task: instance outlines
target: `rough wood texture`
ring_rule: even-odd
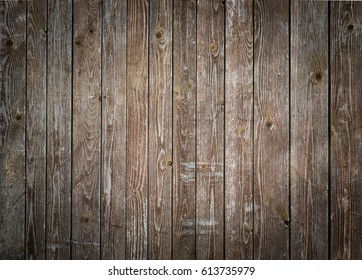
[[[47,121],[47,212],[46,235],[47,249],[46,253],[47,259],[68,259],[71,257],[70,250],[71,228],[71,157],[72,103],[72,0],[65,1],[48,1],[48,56],[47,79]]]
[[[331,6],[330,25],[330,38],[331,92],[330,112],[331,122],[331,202],[331,259],[362,259],[362,240],[361,236],[362,228],[362,113],[362,81],[360,75],[362,67],[362,2],[332,2]]]
[[[254,181],[254,259],[289,259],[289,253],[289,61],[289,1],[285,0],[276,1],[262,0],[255,0],[254,9],[255,22],[254,27],[254,59],[255,63],[254,74]]]
[[[31,1],[27,6],[27,90],[26,143],[26,248],[26,259],[45,259],[46,245],[46,239],[45,235],[46,225],[46,173],[43,171],[46,170],[46,95],[47,35],[47,2],[43,0],[39,1]]]
[[[173,32],[173,230],[173,259],[195,259],[195,192],[196,183],[195,176],[195,142],[196,132],[195,128],[196,122],[196,28],[196,5],[195,1],[174,0],[174,7]]]
[[[148,259],[171,259],[172,215],[172,207],[171,209],[172,195],[172,67],[171,63],[172,53],[172,1],[166,0],[150,0],[150,41],[149,45],[150,51],[150,62],[149,77],[150,81],[149,98],[149,230],[149,246]]]
[[[100,255],[100,159],[101,133],[101,30],[101,2],[97,0],[77,0],[73,2],[74,11],[73,42],[73,115],[72,182],[72,258],[77,259],[99,259]]]
[[[26,3],[17,1],[1,1],[0,4],[0,259],[23,259],[25,255],[24,245],[25,209],[25,153],[26,91]]]
[[[291,95],[290,101],[291,105],[291,163],[290,167],[291,201],[291,241],[290,248],[292,259],[328,259],[328,253],[328,52],[324,51],[328,48],[328,3],[311,1],[293,1],[291,9]]]
[[[218,0],[207,1],[199,0],[197,8],[197,123],[196,185],[196,255],[197,259],[222,259],[224,252],[223,248],[224,238],[224,163],[224,7],[222,2]]]
[[[101,247],[102,259],[125,259],[126,233],[125,219],[126,211],[126,201],[125,197],[126,193],[126,120],[127,109],[126,104],[126,81],[127,71],[126,58],[127,46],[126,42],[127,26],[127,1],[112,0],[110,1],[103,1],[103,38],[102,93],[103,97],[102,122],[102,180],[101,243]]]
[[[242,1],[233,0],[226,2],[226,26],[225,73],[225,142],[225,259],[251,259],[253,254],[253,0]]]
[[[148,152],[148,105],[149,101],[148,92],[148,63],[149,55],[148,48],[149,30],[148,26],[149,20],[149,4],[148,0],[137,0],[128,2],[128,21],[127,34],[128,38],[127,69],[127,149],[127,225],[126,259],[147,259],[148,255]]]

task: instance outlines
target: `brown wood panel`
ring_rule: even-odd
[[[149,0],[136,0],[128,2],[128,13],[127,42],[128,46],[127,59],[127,150],[127,218],[127,231],[126,254],[126,259],[147,259],[148,255],[148,146],[148,105],[149,101],[148,94],[148,73],[149,54],[148,50],[149,34]]]
[[[234,0],[226,2],[225,57],[225,160],[225,259],[251,259],[253,254],[253,1],[249,0],[245,1]]]
[[[126,213],[126,201],[125,197],[126,193],[126,116],[127,112],[126,101],[126,80],[127,70],[126,61],[127,45],[126,41],[127,33],[127,1],[110,0],[112,1],[103,1],[103,9],[102,70],[102,93],[103,97],[102,110],[102,167],[101,232],[101,249],[102,259],[125,259],[126,225],[125,217]]]
[[[24,245],[25,237],[25,154],[26,92],[26,3],[22,1],[0,1],[0,8],[0,118],[0,211],[0,259],[23,259],[25,255]]]
[[[199,0],[197,8],[197,125],[197,141],[196,188],[196,255],[197,259],[222,259],[224,254],[224,187],[224,6],[222,1],[216,0],[211,1]]]
[[[149,87],[149,230],[149,246],[148,259],[171,259],[172,217],[172,207],[171,209],[172,195],[172,66],[171,62],[172,56],[172,1],[166,0],[150,0],[150,29],[149,46],[150,50]]]
[[[195,147],[196,131],[195,127],[196,123],[196,16],[196,2],[192,0],[188,1],[180,0],[174,0],[173,35],[173,226],[172,230],[173,234],[173,259],[195,259],[195,190],[196,186],[195,173],[195,161],[196,151]]]
[[[97,0],[75,0],[73,4],[73,93],[73,119],[72,168],[72,255],[73,259],[98,259],[100,255],[100,166],[101,122],[101,6],[101,2]]]
[[[48,1],[48,50],[47,59],[48,63],[47,72],[47,168],[47,212],[46,235],[47,248],[46,255],[47,259],[69,259],[71,256],[70,246],[71,232],[71,150],[72,112],[72,0],[65,1]]]
[[[331,84],[330,118],[331,126],[331,202],[331,259],[362,259],[362,240],[361,236],[362,228],[362,113],[362,81],[360,75],[362,67],[362,2],[331,2],[330,27],[330,50]]]
[[[289,1],[285,0],[276,1],[262,0],[256,0],[254,4],[254,48],[255,52],[254,85],[254,188],[254,259],[289,259],[289,253],[289,60]]]
[[[328,51],[328,3],[319,1],[293,1],[291,8],[291,95],[290,101],[291,105],[291,144],[290,182],[291,186],[291,239],[290,250],[292,259],[328,259],[328,253],[328,125]]]
[[[45,242],[46,218],[46,171],[46,135],[46,92],[47,38],[47,1],[42,0],[38,1],[29,1],[27,8],[27,90],[26,143],[26,249],[26,259],[45,259],[46,246]]]

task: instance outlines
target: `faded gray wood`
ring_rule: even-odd
[[[254,209],[254,259],[289,259],[289,253],[289,1],[285,0],[274,1],[264,0],[255,0],[254,9],[254,59],[255,63],[254,74]]]
[[[253,1],[249,0],[245,1],[234,0],[226,2],[225,65],[225,154],[225,259],[251,259],[253,255]]]
[[[65,1],[48,1],[48,28],[47,81],[47,168],[46,172],[47,176],[47,205],[46,244],[47,248],[46,255],[47,259],[71,259],[71,253],[70,249],[71,229],[71,158],[72,102],[72,0]]]
[[[172,217],[172,147],[172,66],[171,62],[172,54],[172,1],[166,0],[150,0],[150,29],[149,46],[150,50],[149,87],[149,176],[149,246],[148,259],[171,259]]]
[[[331,101],[330,105],[331,139],[331,179],[331,233],[331,259],[362,259],[362,240],[361,236],[362,228],[362,126],[362,81],[360,75],[362,67],[362,2],[331,2],[330,29]]]
[[[197,8],[197,121],[196,126],[197,130],[196,177],[196,259],[221,259],[225,257],[223,247],[224,241],[224,192],[224,7],[222,2],[218,0],[207,1],[199,0]]]
[[[291,111],[291,155],[290,175],[291,193],[291,241],[290,248],[292,259],[328,259],[328,253],[328,52],[325,51],[328,47],[328,3],[311,1],[294,1],[291,8],[291,89],[290,93]]]
[[[102,259],[125,259],[126,237],[126,156],[127,152],[126,141],[126,118],[127,110],[126,103],[127,99],[126,92],[126,85],[127,69],[126,60],[127,44],[126,40],[127,30],[127,5],[126,1],[111,0],[112,1],[103,1],[103,31],[102,46],[103,50],[102,79],[102,93],[103,97],[102,110],[102,165],[101,234],[101,249]]]
[[[26,3],[17,1],[1,1],[0,4],[0,259],[24,259],[25,255],[24,245],[25,241],[25,160],[25,151],[26,95]]]
[[[127,146],[127,217],[127,224],[126,259],[147,259],[148,255],[148,147],[148,114],[149,92],[148,77],[149,73],[148,69],[149,55],[148,49],[149,35],[149,0],[137,0],[128,2],[127,50]]]
[[[101,153],[100,151],[101,143],[101,41],[101,2],[88,0],[77,0],[73,2],[74,13],[73,30],[73,118],[72,169],[72,257],[76,259],[99,259],[100,255],[100,168]]]
[[[173,226],[172,230],[173,234],[173,259],[196,259],[195,242],[195,210],[196,206],[195,201],[195,191],[196,187],[195,172],[196,150],[195,146],[196,134],[196,85],[197,81],[196,76],[196,1],[174,0],[173,36]]]
[[[45,259],[46,245],[46,173],[46,138],[46,83],[47,79],[46,75],[47,71],[46,67],[47,63],[46,59],[47,51],[47,4],[45,0],[39,1],[30,1],[27,6],[27,90],[26,143],[26,248],[26,259]]]

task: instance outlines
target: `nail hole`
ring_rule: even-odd
[[[90,27],[89,32],[91,35],[94,31],[94,29],[92,28],[91,29]]]
[[[84,222],[87,223],[89,222],[89,219],[88,218],[84,218]]]

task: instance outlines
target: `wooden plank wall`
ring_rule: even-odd
[[[362,259],[362,81],[359,77],[362,66],[362,1],[269,0],[30,0],[26,1],[8,0],[0,3],[0,259]]]

